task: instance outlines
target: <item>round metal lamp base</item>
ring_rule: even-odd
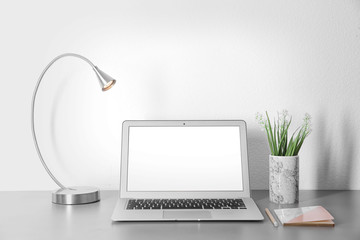
[[[79,204],[84,204],[96,202],[100,200],[100,192],[98,188],[92,187],[68,187],[70,188],[61,189],[57,190],[52,193],[52,202],[56,204],[72,205]]]

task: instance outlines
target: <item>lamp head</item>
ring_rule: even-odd
[[[99,69],[99,68],[95,66],[94,68],[93,68],[98,78],[100,85],[102,89],[102,91],[106,91],[110,89],[114,84],[115,86],[116,80],[104,72]]]

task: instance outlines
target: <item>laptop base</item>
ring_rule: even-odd
[[[185,209],[178,210],[174,209],[164,210],[126,210],[126,206],[128,199],[120,198],[118,201],[112,216],[112,221],[122,221],[126,222],[133,221],[200,221],[260,221],[264,219],[263,215],[262,215],[254,201],[250,198],[243,198],[244,202],[248,209],[234,209],[192,210],[183,210]]]

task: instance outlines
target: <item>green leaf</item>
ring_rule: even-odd
[[[267,126],[265,124],[265,128],[267,135],[268,143],[270,148],[271,154],[274,155],[274,152],[271,140],[269,133],[269,130]]]
[[[275,155],[276,153],[274,146],[274,139],[272,129],[271,124],[267,111],[266,112],[267,120],[269,129],[268,134],[269,132],[270,138],[269,137],[267,138],[272,140],[270,141],[269,142],[272,146],[272,154]]]
[[[278,155],[278,150],[277,141],[276,132],[277,126],[275,120],[274,121],[274,143],[273,141],[274,146],[275,154]]]

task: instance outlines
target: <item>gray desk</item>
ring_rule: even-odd
[[[284,227],[274,228],[266,216],[264,222],[226,222],[186,223],[113,223],[110,219],[116,201],[117,191],[102,191],[102,200],[95,204],[71,206],[56,205],[51,203],[51,194],[47,192],[0,192],[0,240],[15,239],[106,239],[120,239],[127,240],[138,239],[155,240],[167,239],[246,239],[250,240],[261,239],[336,239],[354,239],[360,240],[360,191],[301,191],[299,206],[322,205],[335,217],[336,226],[332,228],[310,227]],[[278,208],[276,204],[269,203],[267,191],[253,191],[253,196],[263,214],[265,206],[271,209]]]

